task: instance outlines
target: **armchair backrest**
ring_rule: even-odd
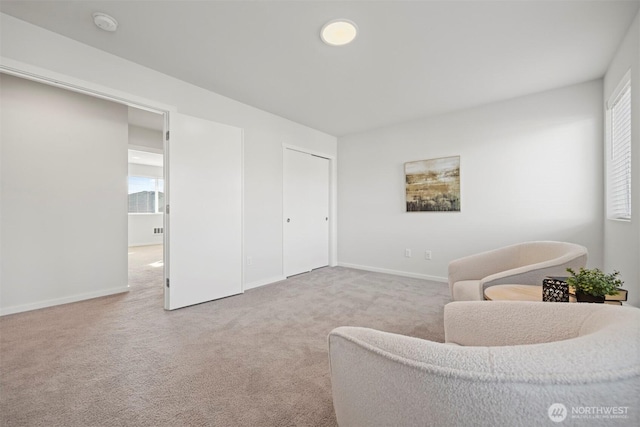
[[[586,248],[580,245],[566,242],[548,241],[538,241],[534,242],[527,242],[513,246],[519,251],[519,266],[539,263],[555,259],[568,259],[577,257],[588,254]]]
[[[445,308],[445,338],[448,343],[454,343],[465,348],[484,348],[488,350],[487,357],[493,365],[492,371],[495,375],[520,379],[524,382],[556,382],[555,375],[576,383],[591,383],[596,377],[607,378],[622,378],[634,371],[636,378],[640,375],[640,309],[600,304],[527,302],[498,301],[490,302],[469,301],[449,303]]]

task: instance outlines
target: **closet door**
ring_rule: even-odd
[[[165,273],[169,281],[169,286],[165,288],[165,308],[174,309],[242,293],[242,179],[243,173],[241,129],[175,113],[170,117],[171,137],[168,146],[168,192],[170,210],[166,216],[167,226],[168,261]]]
[[[284,275],[288,277],[329,265],[329,159],[290,149],[284,149],[284,156],[284,252]]]

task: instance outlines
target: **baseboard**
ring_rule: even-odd
[[[284,280],[287,278],[283,276],[276,276],[266,279],[264,279],[252,282],[244,285],[244,289],[245,291],[251,289],[266,285]]]
[[[389,274],[405,277],[414,278],[432,281],[447,283],[448,281],[447,277],[432,276],[423,274],[401,271],[381,268],[361,265],[346,263],[339,262],[338,265],[344,267],[368,271]]]
[[[129,243],[128,248],[132,248],[148,246],[162,245],[163,244],[163,240],[159,240],[161,241],[144,243],[139,242],[134,244],[130,244]]]
[[[0,316],[12,314],[34,310],[49,307],[81,301],[120,293],[129,292],[129,286],[123,286],[125,287],[114,288],[93,292],[86,293],[43,301],[27,304],[8,307],[4,308],[0,308]]]

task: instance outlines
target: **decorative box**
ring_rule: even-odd
[[[542,289],[542,300],[548,302],[569,302],[569,287],[564,277],[549,277],[543,280]]]

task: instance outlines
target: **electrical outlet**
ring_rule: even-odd
[[[246,261],[247,259],[247,265],[249,266],[253,265],[253,260],[251,256],[247,256]]]
[[[410,258],[411,258],[412,254],[412,253],[411,249],[405,249],[405,257]]]
[[[426,250],[428,251],[425,251],[425,260],[431,260],[432,258],[432,252],[430,250]]]

